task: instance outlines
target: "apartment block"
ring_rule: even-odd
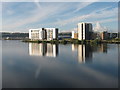
[[[29,39],[34,40],[54,40],[58,39],[58,28],[41,28],[37,29],[30,29],[29,32]]]
[[[81,22],[83,23],[78,23],[78,28],[77,26],[78,32],[78,40],[90,40],[91,38],[90,34],[92,31],[92,24],[91,23],[87,23]]]

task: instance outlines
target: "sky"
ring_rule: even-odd
[[[34,28],[59,28],[60,33],[61,32],[64,31],[68,32],[73,30],[77,30],[77,24],[81,22],[92,23],[93,25],[93,30],[95,31],[99,31],[106,30],[109,32],[117,32],[118,30],[118,3],[116,2],[2,2],[2,30],[0,30],[1,31],[10,31],[14,32],[17,31],[24,32],[28,32],[29,29]]]

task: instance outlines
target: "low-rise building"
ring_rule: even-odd
[[[105,31],[101,33],[101,39],[103,40],[107,40],[108,39],[108,35],[107,31]]]
[[[37,29],[30,29],[29,32],[29,39],[34,40],[54,40],[58,39],[58,28],[41,28]]]
[[[102,31],[104,32],[98,32],[97,34],[97,38],[102,40],[106,40],[109,39],[109,35],[107,31]]]
[[[59,36],[59,40],[63,39],[67,39],[71,38],[72,34],[71,32],[60,32],[58,36]]]
[[[119,37],[118,33],[110,33],[110,38],[113,39]]]
[[[78,39],[78,33],[77,33],[74,31],[72,31],[72,39]]]

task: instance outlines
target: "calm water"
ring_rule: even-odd
[[[2,87],[5,88],[58,88],[88,88],[104,88],[102,87],[111,88],[117,88],[118,86],[118,48],[120,48],[120,45],[112,44],[103,44],[98,46],[82,45],[67,44],[67,45],[44,44],[28,43],[24,43],[20,41],[7,41],[7,40],[2,42],[2,50],[3,48],[2,57],[2,70],[3,68],[2,77]]]

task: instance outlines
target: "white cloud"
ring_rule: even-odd
[[[36,10],[28,11],[32,13],[31,14],[30,16],[29,14],[27,18],[23,18],[19,16],[17,20],[12,23],[8,24],[9,23],[5,22],[7,24],[3,24],[3,28],[4,30],[8,29],[12,29],[25,25],[32,23],[34,23],[42,20],[51,16],[52,15],[56,14],[60,12],[62,12],[70,8],[72,6],[70,5],[63,4],[59,4],[55,7],[54,5],[41,6],[39,0],[35,0],[34,3],[37,7],[37,9]],[[87,6],[88,4],[88,3],[80,3],[82,4],[78,5],[76,10],[79,10]],[[12,10],[7,10],[7,13],[10,15],[14,13]],[[10,22],[11,18],[10,20],[6,20]],[[92,3],[89,3],[89,5],[90,4]],[[12,20],[13,22],[13,19]]]
[[[116,16],[115,18],[103,19],[105,20],[94,21],[93,23],[99,22],[102,23],[106,23],[116,21],[117,23],[118,20]]]
[[[107,30],[107,28],[102,26],[101,26],[99,22],[97,22],[96,25],[93,30],[96,32],[108,31]]]
[[[96,19],[97,21],[98,19],[102,19],[100,20],[101,22],[104,23],[103,21],[108,22],[113,20],[113,21],[117,19],[113,19],[113,17],[117,16],[118,13],[117,11],[118,11],[118,8],[114,8],[110,10],[106,10],[105,8],[104,10],[102,9],[101,10],[98,10],[94,12],[92,12],[90,14],[82,15],[82,16],[73,17],[74,18],[66,19],[66,20],[60,20],[57,22],[54,23],[56,25],[56,24],[61,26],[64,26],[70,23],[74,23],[74,22],[80,22],[80,21],[83,21],[88,19]],[[102,18],[110,18],[106,20]],[[98,13],[98,11],[101,11]],[[94,22],[93,20],[92,22]],[[102,10],[103,10],[103,11]],[[112,19],[111,19],[112,18]],[[102,20],[103,19],[103,20]],[[101,20],[102,20],[102,21]]]
[[[62,7],[65,5],[59,5],[56,7],[53,6],[55,5],[51,5],[43,6],[41,9],[39,5],[38,7],[38,3],[39,2],[35,2],[35,5],[37,3],[37,9],[36,9],[31,12],[34,12],[30,14],[32,15],[30,15],[26,18],[19,19],[19,17],[16,21],[16,22],[11,23],[8,25],[3,24],[3,29],[11,29],[22,26],[28,24],[37,22],[43,20],[45,18],[49,17],[55,13]]]
[[[63,12],[71,7],[71,5],[62,4],[55,6],[53,4],[51,5],[48,4],[47,6],[41,6],[40,2],[38,1],[40,0],[35,0],[34,3],[35,4],[37,8],[34,10],[28,11],[31,12],[30,16],[29,14],[27,18],[21,18],[20,20],[20,16],[15,22],[8,24],[7,25],[3,24],[3,29],[6,30],[13,29],[19,27],[21,27],[25,25],[29,26],[28,25],[31,23],[39,22],[43,20],[44,19],[50,18],[51,16],[55,14],[59,14],[59,12]],[[89,19],[91,19],[93,23],[95,23],[99,21],[95,21],[96,18],[96,20],[101,19],[99,22],[102,23],[114,21],[117,19],[112,18],[117,15],[118,8],[114,8],[110,10],[106,10],[111,7],[105,7],[107,8],[103,8],[90,13],[85,15],[72,17],[72,18],[62,20],[58,18],[56,22],[48,23],[46,24],[48,25],[61,26],[59,27],[63,26],[68,25],[71,23],[76,23]],[[86,3],[88,2],[84,3],[76,4],[79,6],[76,6],[76,10],[73,12],[76,12],[89,5],[93,3],[94,2]],[[107,19],[103,19],[104,18],[109,18]],[[11,13],[13,12],[8,12]],[[68,13],[67,15],[69,15]],[[29,27],[27,27],[25,27],[27,28]]]
[[[78,3],[77,8],[74,12],[77,12],[82,9],[93,3],[94,2],[83,2],[79,4]]]

